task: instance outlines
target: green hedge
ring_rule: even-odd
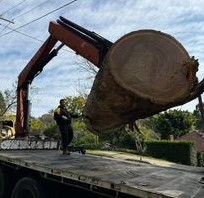
[[[204,152],[198,152],[197,156],[198,162],[198,166],[203,167],[204,167]]]
[[[145,153],[150,156],[157,158],[164,159],[169,161],[187,165],[191,165],[196,166],[197,164],[197,153],[195,143],[190,141],[172,141],[162,140],[160,141],[146,141],[145,144],[146,146]]]

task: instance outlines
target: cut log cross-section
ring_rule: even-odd
[[[97,75],[87,101],[84,111],[85,122],[90,130],[97,133],[108,133],[118,129],[126,124],[134,121],[137,119],[144,118],[164,110],[175,104],[188,98],[197,80],[196,75],[198,65],[190,58],[187,52],[181,44],[176,39],[169,35],[158,31],[150,30],[141,30],[127,34],[114,43],[109,50]]]

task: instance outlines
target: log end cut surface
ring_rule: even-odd
[[[107,55],[107,63],[111,73],[116,81],[119,85],[140,97],[149,99],[155,103],[164,104],[177,101],[189,95],[190,86],[187,77],[187,69],[185,68],[185,64],[190,61],[190,57],[186,51],[178,41],[169,35],[153,30],[140,30],[127,34],[114,43]]]

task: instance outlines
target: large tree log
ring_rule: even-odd
[[[133,122],[138,119],[144,118],[174,106],[186,100],[191,94],[195,87],[197,81],[196,74],[198,67],[198,63],[189,57],[188,53],[180,43],[176,39],[171,36],[161,32],[152,30],[140,30],[125,35],[113,44],[107,54],[99,71],[96,76],[95,80],[83,112],[86,124],[91,131],[97,133],[108,133],[118,129],[128,123]]]

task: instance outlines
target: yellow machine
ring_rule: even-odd
[[[0,120],[0,139],[14,139],[15,137],[15,133],[14,124],[12,120]]]

